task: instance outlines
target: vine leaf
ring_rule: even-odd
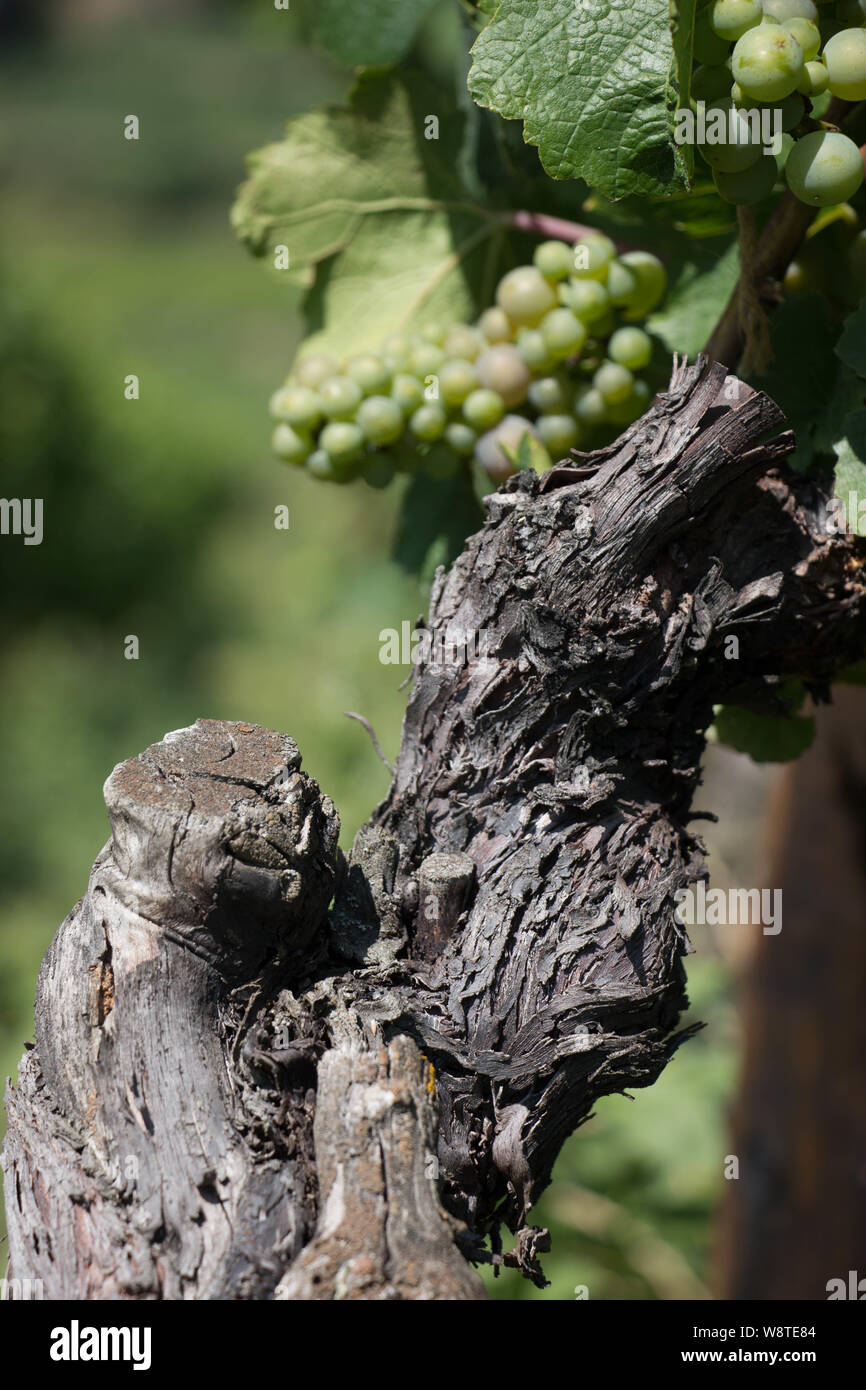
[[[317,349],[335,351],[338,356],[377,346],[384,336],[407,325],[472,318],[495,287],[505,240],[504,220],[469,197],[457,173],[466,117],[444,107],[441,94],[417,73],[362,73],[348,106],[322,108],[289,120],[284,139],[251,155],[248,180],[240,189],[231,217],[236,233],[256,255],[276,260],[279,246],[288,250],[289,268],[273,272],[313,290],[308,306],[313,326],[320,329],[309,342]]]
[[[715,721],[715,729],[718,740],[750,756],[755,762],[781,762],[795,759],[812,744],[815,734],[814,718],[801,716],[777,717],[728,704],[718,711]]]
[[[580,178],[613,200],[632,194],[663,196],[689,187],[690,155],[673,141],[674,117],[680,97],[687,102],[688,91],[679,92],[690,62],[695,0],[685,0],[674,8],[666,0],[548,0],[503,0],[475,43],[469,83],[474,100],[505,117],[524,120],[524,140],[538,147],[543,166],[555,179]]]
[[[347,65],[389,66],[398,62],[408,51],[419,25],[437,0],[350,0],[315,0],[313,30],[316,38],[338,61]]]

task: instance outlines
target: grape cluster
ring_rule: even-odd
[[[325,354],[302,355],[286,382],[271,398],[274,452],[285,462],[302,465],[317,478],[343,483],[359,477],[380,488],[398,472],[422,468],[437,477],[448,477],[473,458],[496,484],[515,472],[517,453],[529,436],[531,465],[542,469],[587,438],[595,445],[643,414],[653,393],[640,373],[649,365],[654,345],[638,323],[663,297],[667,281],[662,263],[650,253],[636,250],[618,256],[612,240],[594,231],[574,244],[550,240],[537,246],[533,263],[509,271],[499,282],[494,302],[473,325],[458,322],[445,329],[429,328],[414,336],[395,334],[386,339],[378,352],[357,355],[340,364]]]
[[[821,207],[848,201],[863,182],[864,170],[858,146],[841,131],[820,127],[815,120],[829,96],[857,102],[866,96],[866,0],[840,0],[835,5],[819,0],[820,12],[813,0],[706,0],[696,17],[693,53],[697,66],[692,76],[693,102],[703,101],[707,111],[723,111],[729,123],[726,142],[698,146],[712,171],[717,192],[732,204],[755,204],[768,196],[783,176],[794,195],[809,206]],[[745,113],[769,107],[779,110],[783,135],[779,154],[768,154],[758,131],[758,121],[750,122]]]

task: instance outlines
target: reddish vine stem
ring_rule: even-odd
[[[573,242],[588,235],[597,235],[599,229],[552,215],[521,210],[516,210],[507,214],[506,223],[518,230],[533,235]],[[632,244],[612,238],[619,252],[633,249]]]

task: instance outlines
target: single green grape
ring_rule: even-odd
[[[804,64],[803,52],[794,36],[777,23],[761,23],[748,31],[735,43],[732,59],[732,74],[746,95],[760,101],[771,102],[780,100],[795,90],[803,74]]]
[[[497,394],[509,408],[524,401],[531,376],[527,363],[518,348],[508,343],[489,346],[477,358],[475,368],[480,386]]]
[[[827,71],[829,89],[832,95],[847,101],[859,101],[866,97],[866,28],[850,28],[839,32],[829,39],[824,48],[823,59]]]
[[[477,432],[468,425],[460,421],[453,421],[447,425],[444,434],[444,439],[455,454],[461,457],[468,457],[473,453],[477,439]]]
[[[505,311],[497,306],[492,306],[483,312],[478,321],[479,330],[488,343],[495,343],[509,341],[514,337],[514,326]]]
[[[479,375],[475,365],[470,361],[457,358],[445,362],[439,372],[439,389],[442,400],[449,406],[460,406],[472,390],[476,389],[479,383]]]
[[[410,352],[413,345],[407,335],[399,333],[395,333],[387,336],[383,342],[381,348],[383,359],[392,371],[403,370],[407,366]]]
[[[691,79],[691,96],[696,101],[702,100],[707,106],[726,102],[731,96],[732,77],[729,63],[711,66],[701,66],[695,69]]]
[[[440,346],[427,342],[419,344],[410,354],[409,363],[409,369],[411,373],[421,378],[437,374],[445,360],[445,355],[443,350]]]
[[[568,401],[563,384],[559,378],[553,376],[539,377],[530,384],[527,395],[530,403],[539,413],[560,414],[566,412]]]
[[[714,33],[726,42],[733,43],[748,30],[760,22],[763,16],[762,0],[714,0],[710,12],[710,24]]]
[[[770,195],[776,182],[778,174],[776,161],[772,156],[762,155],[757,162],[744,171],[733,173],[714,171],[713,178],[717,191],[724,200],[735,205],[758,203]]]
[[[386,487],[394,477],[396,471],[393,459],[386,453],[376,453],[365,459],[361,466],[360,475],[367,484],[375,489],[380,490]]]
[[[475,360],[479,353],[485,346],[484,338],[478,329],[465,324],[455,324],[449,330],[444,343],[444,351],[448,359],[459,359],[471,362]]]
[[[608,407],[619,402],[626,400],[632,392],[634,381],[633,373],[621,364],[611,361],[604,361],[593,376],[593,385]]]
[[[319,391],[323,414],[330,419],[348,419],[353,416],[362,398],[361,388],[353,379],[343,375],[336,375],[327,378],[320,384]]]
[[[541,322],[540,330],[551,357],[559,361],[579,353],[587,337],[587,329],[580,319],[568,308],[563,307],[552,310]]]
[[[819,96],[827,90],[829,83],[828,71],[822,61],[812,60],[805,64],[803,77],[798,85],[798,91],[807,96],[814,97]]]
[[[805,103],[801,95],[795,92],[770,108],[779,110],[781,114],[781,130],[785,133],[789,132],[797,127],[803,119],[805,112]]]
[[[447,330],[444,326],[438,323],[434,323],[426,325],[420,329],[420,337],[423,342],[439,347],[443,346]]]
[[[404,419],[402,410],[396,401],[385,395],[370,395],[359,406],[355,419],[367,441],[378,446],[386,446],[395,442],[402,435],[404,427]]]
[[[584,386],[575,394],[574,413],[580,423],[589,428],[599,427],[607,422],[608,416],[608,408],[599,391],[594,387]]]
[[[306,470],[319,480],[336,482],[341,480],[341,471],[324,449],[318,448],[308,456],[305,464]]]
[[[541,414],[535,422],[535,430],[545,447],[553,454],[564,455],[577,444],[579,437],[579,429],[577,421],[569,414],[561,413],[557,414]]]
[[[582,321],[588,325],[593,325],[603,317],[610,307],[610,297],[606,286],[597,280],[583,279],[571,279],[560,284],[558,292],[562,304],[573,312]]]
[[[373,354],[363,354],[351,358],[346,365],[346,375],[357,383],[364,395],[381,394],[389,389],[391,381],[391,373],[381,358]]]
[[[572,276],[578,279],[606,280],[609,267],[616,255],[616,247],[612,240],[601,233],[594,232],[579,239],[574,246]]]
[[[726,137],[724,142],[713,143],[709,141],[700,145],[700,152],[712,168],[728,172],[737,172],[747,168],[759,158],[761,153],[761,135],[758,119],[752,119],[750,113],[731,104],[724,111],[724,129]],[[708,136],[716,132],[708,127]]]
[[[326,380],[338,374],[338,363],[331,357],[324,354],[315,354],[301,360],[294,366],[294,377],[297,383],[315,390]]]
[[[518,334],[516,345],[517,350],[528,367],[537,372],[550,370],[554,364],[543,334],[537,329],[521,329]]]
[[[397,373],[392,380],[391,393],[391,398],[397,403],[404,415],[409,415],[421,405],[425,400],[423,383],[414,375],[407,373]]]
[[[325,451],[337,467],[352,463],[361,456],[364,444],[364,435],[360,426],[353,422],[339,420],[325,425],[319,437],[319,447]]]
[[[608,341],[607,350],[609,358],[632,371],[637,371],[648,365],[652,355],[652,341],[647,333],[638,327],[625,326],[616,330]]]
[[[813,0],[763,0],[763,10],[766,17],[773,19],[778,23],[783,24],[794,18],[804,18],[814,22],[817,17],[817,10]]]
[[[465,421],[476,430],[485,431],[490,429],[500,422],[505,413],[505,400],[495,389],[480,388],[469,395],[463,404],[462,410]]]
[[[522,441],[527,434],[532,438],[537,438],[534,427],[528,419],[510,413],[478,438],[475,448],[475,457],[494,482],[503,482],[517,470],[508,454],[517,455]]]
[[[295,428],[286,422],[280,422],[273,431],[271,442],[273,451],[285,462],[296,464],[303,464],[313,449],[312,440],[308,434]]]
[[[499,283],[496,293],[497,303],[513,323],[523,326],[535,326],[548,311],[556,306],[557,301],[556,292],[547,280],[535,266],[522,266],[508,272]]]
[[[859,188],[865,175],[861,154],[856,144],[843,133],[828,131],[816,131],[804,136],[796,142],[787,162],[786,174],[789,187],[799,200],[811,206],[826,206],[848,201]]]
[[[536,249],[533,256],[534,264],[546,279],[556,282],[565,279],[571,274],[573,266],[573,248],[561,240],[551,240],[540,244]]]
[[[322,416],[322,403],[318,393],[311,388],[299,385],[290,385],[279,389],[270,399],[270,413],[275,418],[302,429],[313,430],[320,423]]]
[[[447,415],[443,407],[436,402],[427,402],[414,411],[409,420],[408,427],[412,434],[421,441],[432,443],[440,439],[444,432],[447,422]]]
[[[728,54],[728,42],[714,31],[711,20],[712,11],[709,7],[698,12],[695,21],[693,44],[693,56],[696,63],[703,65],[711,65],[723,63]]]
[[[783,27],[796,39],[803,53],[804,61],[808,62],[816,58],[821,46],[821,34],[816,24],[812,20],[796,16],[784,22]]]
[[[623,263],[623,258],[617,258],[609,267],[607,279],[607,288],[610,300],[613,305],[620,307],[630,303],[638,291],[638,279],[636,273]]]
[[[629,322],[645,318],[663,299],[667,286],[667,276],[665,268],[660,259],[649,251],[637,250],[624,253],[619,259],[621,267],[633,277],[637,287],[624,304],[624,316]]]

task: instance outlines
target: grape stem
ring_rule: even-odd
[[[741,237],[741,274],[724,310],[706,345],[705,352],[735,372],[743,356],[746,340],[743,329],[742,305],[744,301],[743,270],[757,296],[769,306],[778,302],[777,285],[804,239],[817,210],[799,201],[790,191],[786,191],[775,207],[748,259],[743,258]],[[845,114],[851,111],[851,104],[833,99],[824,118],[840,126]]]
[[[523,210],[517,210],[506,213],[506,224],[520,231],[550,239],[557,239],[569,242],[574,242],[588,235],[598,235],[598,229],[555,216]],[[633,249],[629,243],[612,238],[619,252]]]

